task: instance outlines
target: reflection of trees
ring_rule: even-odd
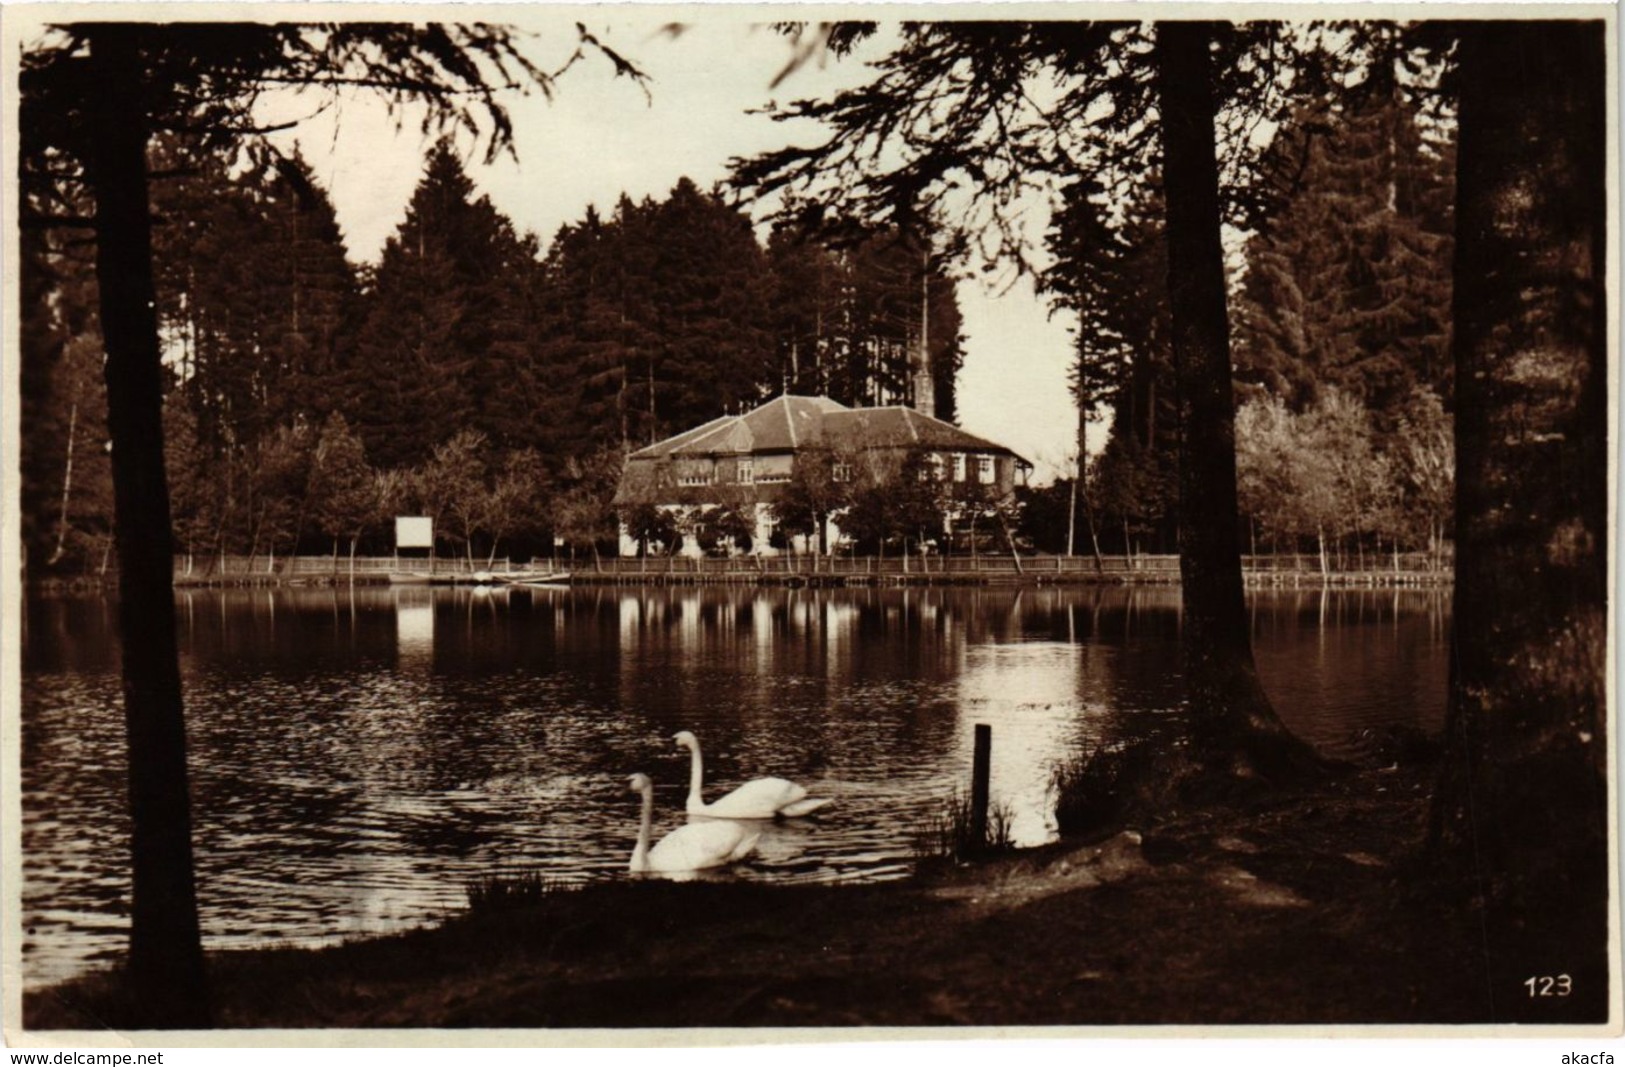
[[[1449,611],[1446,590],[1321,590],[1255,594],[1249,607],[1263,681],[1284,718],[1295,731],[1327,751],[1349,753],[1355,733],[1370,725],[1402,723],[1433,733],[1440,727],[1444,705]]]

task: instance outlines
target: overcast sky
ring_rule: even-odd
[[[609,213],[621,195],[663,197],[685,174],[705,188],[724,178],[729,158],[813,139],[813,127],[792,127],[746,111],[769,102],[818,94],[867,79],[860,57],[804,65],[771,89],[792,54],[787,39],[748,22],[744,13],[715,7],[679,34],[664,32],[659,11],[641,21],[588,18],[588,28],[651,75],[648,95],[591,57],[564,75],[551,102],[539,93],[511,101],[517,156],[489,164],[465,141],[470,175],[518,227],[549,243],[560,226],[581,219],[590,203]],[[1051,319],[1024,282],[1011,289],[1006,275],[996,293],[976,279],[960,282],[966,356],[959,382],[959,421],[966,429],[1005,444],[1040,465],[1036,481],[1048,480],[1069,454],[1075,418],[1065,383],[1072,345],[1065,319]],[[427,144],[414,115],[399,124],[359,101],[309,118],[292,134],[332,195],[352,258],[373,262],[400,221],[419,177]],[[558,62],[576,36],[571,19],[547,21],[520,7],[513,12],[538,34],[533,54]],[[310,105],[289,102],[280,106],[298,115]],[[577,9],[571,16],[596,16],[608,9]]]

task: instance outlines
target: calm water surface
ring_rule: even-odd
[[[759,774],[788,776],[837,801],[813,819],[769,826],[755,860],[727,876],[768,880],[888,879],[908,872],[912,834],[968,776],[973,723],[994,725],[992,795],[1012,808],[1018,841],[1040,844],[1054,832],[1045,793],[1052,764],[1085,746],[1153,728],[1179,705],[1177,589],[760,590],[755,588],[466,590],[374,588],[351,590],[235,590],[178,593],[203,929],[208,948],[317,943],[431,922],[464,907],[467,882],[486,874],[531,871],[577,880],[621,877],[636,834],[637,801],[625,781],[636,770],[656,779],[656,835],[680,824],[689,766],[670,735],[693,729],[705,749],[708,799]],[[127,925],[123,745],[114,605],[99,596],[33,598],[26,610],[22,722],[25,978],[31,986],[59,980],[121,953]],[[1358,730],[1391,722],[1436,729],[1443,716],[1448,599],[1439,591],[1255,593],[1250,600],[1260,670],[1281,714],[1298,733],[1332,754],[1348,754]]]

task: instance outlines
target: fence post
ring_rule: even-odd
[[[978,849],[986,845],[988,816],[991,740],[991,728],[989,724],[977,723],[974,727],[974,741],[971,798],[971,829],[972,839]]]

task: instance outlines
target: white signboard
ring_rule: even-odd
[[[432,518],[424,516],[396,516],[396,545],[397,549],[416,548],[432,548],[433,537],[432,530]]]

